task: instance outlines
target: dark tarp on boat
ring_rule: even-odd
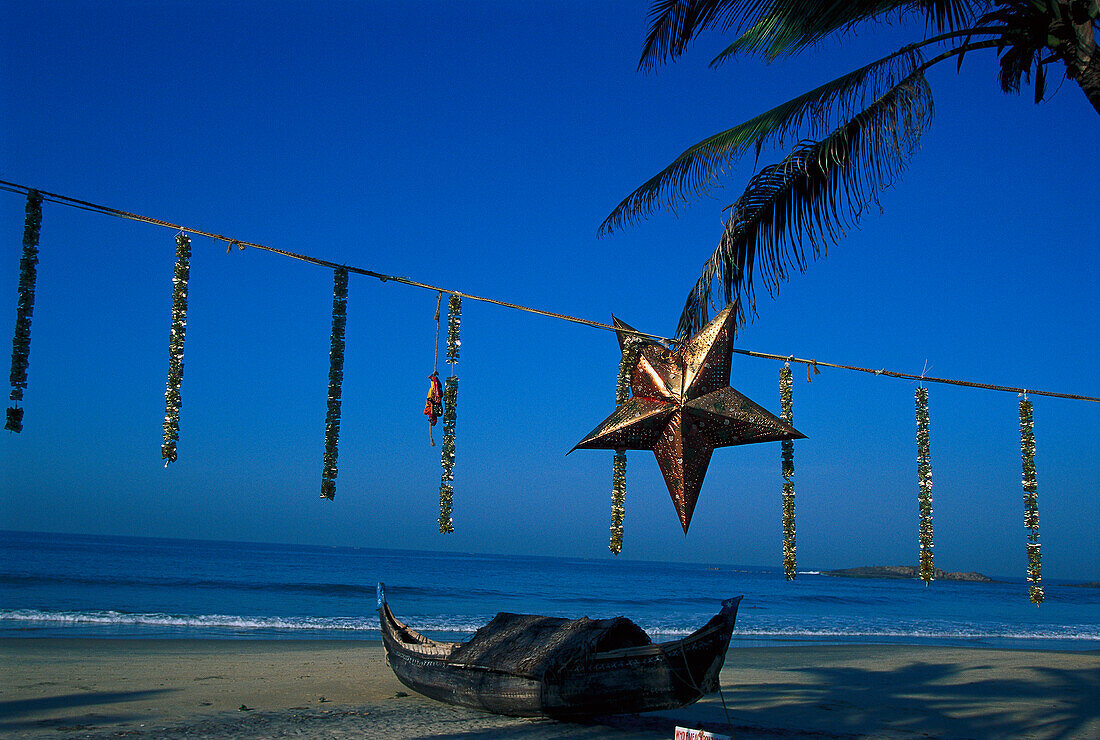
[[[574,620],[542,616],[499,613],[492,621],[478,630],[473,638],[459,646],[449,657],[452,664],[471,666],[491,666],[496,670],[537,678],[557,673],[571,663],[594,653],[652,644],[649,636],[632,621],[624,617],[596,620],[585,617]]]
[[[741,597],[725,600],[720,611],[698,630],[678,640],[654,644],[640,628],[625,617],[603,620],[561,618],[501,613],[466,643],[435,642],[396,619],[385,600],[383,585],[379,583],[378,598],[381,633],[389,665],[401,683],[430,698],[452,704],[513,716],[572,718],[679,708],[719,689],[719,675],[724,662]]]

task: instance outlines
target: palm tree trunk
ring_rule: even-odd
[[[1067,61],[1067,76],[1076,81],[1096,111],[1100,115],[1100,55],[1092,20],[1086,17],[1083,22],[1072,23],[1076,41],[1074,52]]]
[[[1094,52],[1088,64],[1073,77],[1099,115],[1100,113],[1100,55]]]

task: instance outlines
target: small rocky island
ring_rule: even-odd
[[[858,578],[905,579],[914,579],[919,578],[919,568],[915,566],[865,566],[845,569],[822,571],[822,575]],[[995,580],[978,572],[948,572],[938,569],[934,569],[934,580],[991,583]]]

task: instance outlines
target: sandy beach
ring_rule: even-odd
[[[945,647],[817,645],[730,649],[722,675],[722,693],[677,711],[598,718],[584,724],[502,717],[440,704],[405,689],[388,669],[380,643],[366,641],[115,640],[102,639],[0,639],[0,735],[7,737],[83,738],[128,736],[265,738],[270,737],[470,738],[489,737],[573,738],[671,738],[677,725],[731,734],[739,738],[797,737],[1100,738],[1100,653],[995,650]]]

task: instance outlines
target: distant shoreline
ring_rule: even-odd
[[[915,566],[865,566],[845,569],[821,571],[821,575],[857,578],[899,579],[915,579],[920,577],[919,568]],[[984,574],[976,572],[948,572],[934,568],[933,575],[934,580],[965,582],[996,583],[994,579]]]

